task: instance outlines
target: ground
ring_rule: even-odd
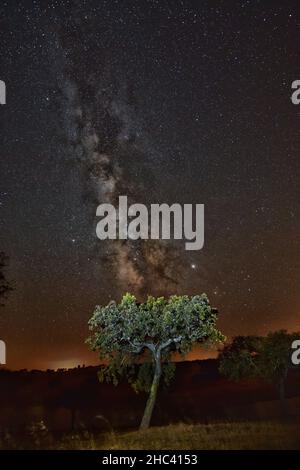
[[[35,433],[21,443],[19,438],[18,445],[12,436],[2,438],[0,448],[11,448],[66,449],[121,450],[135,450],[139,449],[150,450],[205,450],[274,449],[300,449],[300,422],[291,422],[281,423],[273,421],[267,422],[229,422],[205,424],[179,424],[160,427],[152,427],[144,431],[118,432],[95,434],[85,431],[54,436],[43,431]]]
[[[133,432],[111,436],[102,448],[110,446],[114,449],[148,449],[159,450],[168,449],[172,450],[179,449],[188,450],[235,449],[300,449],[300,423],[295,423],[283,424],[272,422],[265,422],[257,423],[246,422],[242,423],[218,423],[205,425],[201,424],[195,425],[180,424],[161,427],[154,427],[142,432]]]

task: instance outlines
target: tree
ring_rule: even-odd
[[[275,332],[269,333],[266,337],[242,336],[234,338],[233,342],[225,347],[220,356],[220,372],[225,375],[234,380],[239,380],[243,378],[261,378],[267,381],[275,384],[279,394],[281,414],[282,418],[287,417],[287,411],[285,397],[285,385],[289,370],[294,366],[291,359],[292,353],[292,342],[300,337],[300,333],[288,333],[284,330],[280,330]]]
[[[97,306],[89,322],[89,326],[92,334],[88,341],[92,349],[99,351],[100,357],[107,365],[102,366],[99,372],[99,381],[112,381],[116,386],[121,376],[125,375],[136,390],[149,390],[149,395],[140,427],[141,429],[149,427],[159,385],[162,375],[167,384],[174,374],[174,365],[169,362],[173,350],[183,355],[190,351],[195,343],[220,342],[224,340],[223,334],[216,329],[217,313],[210,305],[206,294],[191,297],[174,295],[167,299],[163,297],[156,298],[149,296],[145,303],[139,304],[134,296],[127,293],[118,305],[114,302],[110,302],[107,306]]]
[[[7,280],[5,274],[5,268],[7,267],[8,259],[4,252],[0,251],[0,306],[3,306],[3,300],[5,300],[9,292],[13,290],[13,288],[9,282]]]

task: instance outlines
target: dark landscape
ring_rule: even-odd
[[[0,375],[0,423],[2,432],[8,430],[13,433],[23,433],[33,423],[43,420],[48,429],[55,432],[81,431],[85,429],[96,431],[129,430],[137,427],[143,413],[147,395],[142,393],[136,394],[125,380],[116,387],[111,384],[99,383],[97,376],[97,367],[79,367],[74,369],[52,371],[11,371],[1,370]],[[279,418],[280,410],[276,387],[271,384],[256,380],[231,381],[218,375],[218,360],[206,360],[177,363],[175,379],[168,388],[160,390],[153,418],[153,426],[160,426],[177,422],[194,423],[207,423],[221,421],[258,420],[273,420]],[[290,371],[286,389],[289,419],[300,420],[300,369]]]

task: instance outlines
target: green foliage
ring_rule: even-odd
[[[154,368],[154,363],[147,362],[137,367],[138,371],[135,377],[128,379],[136,393],[141,392],[149,392],[151,388],[152,382],[152,378],[154,374],[155,366]],[[169,385],[175,374],[176,367],[174,363],[164,363],[162,366],[162,375],[164,383],[167,387]]]
[[[220,364],[219,369],[222,374],[234,380],[238,380],[249,377],[254,377],[257,372],[257,361],[256,354],[260,347],[261,339],[257,337],[245,336],[238,336],[233,339],[232,343],[224,348],[220,356]]]
[[[291,346],[294,340],[300,338],[300,333],[288,333],[284,330],[280,330],[273,333],[269,333],[263,342],[262,355],[262,360],[260,360],[260,375],[270,381],[277,382],[286,377],[288,370],[294,366],[291,361],[291,355],[292,353]]]
[[[121,377],[125,375],[135,392],[149,392],[151,387],[155,367],[153,362],[148,361],[141,364],[128,364],[126,368],[123,363],[122,367],[119,366],[118,361],[115,360],[106,366],[101,366],[98,372],[98,377],[100,382],[112,383],[117,386]],[[176,367],[174,363],[162,363],[162,373],[164,384],[168,387],[175,374]]]
[[[153,374],[155,358],[162,362],[162,373],[167,384],[174,374],[174,366],[167,365],[171,354],[174,350],[183,356],[190,351],[195,343],[213,343],[223,341],[224,337],[216,328],[217,314],[210,306],[207,296],[204,294],[191,297],[174,295],[167,299],[163,297],[156,298],[149,296],[145,303],[139,304],[134,296],[128,293],[123,296],[120,304],[112,302],[105,306],[97,306],[89,322],[89,327],[92,333],[91,337],[87,341],[91,348],[98,351],[101,359],[105,364],[99,371],[99,379],[117,384],[122,375],[126,375],[129,381],[136,390],[150,390],[150,378]]]
[[[286,378],[289,369],[293,367],[291,360],[291,356],[292,352],[291,348],[292,342],[300,336],[300,333],[288,333],[284,330],[280,330],[275,332],[270,333],[265,337],[236,337],[231,344],[225,347],[220,356],[220,372],[234,380],[250,377],[259,377],[271,382],[278,383]]]

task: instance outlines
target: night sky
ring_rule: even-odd
[[[0,163],[0,248],[11,258],[7,276],[16,287],[0,313],[0,336],[7,344],[7,368],[56,368],[97,362],[97,356],[89,353],[83,340],[88,336],[87,321],[95,306],[121,297],[128,289],[142,299],[148,294],[158,295],[207,293],[212,304],[219,309],[219,326],[228,337],[238,334],[262,334],[278,328],[300,330],[299,258],[300,248],[299,186],[300,176],[300,107],[291,103],[291,83],[300,78],[300,11],[296,1],[131,1],[14,1],[0,2],[0,80],[6,81],[8,103],[0,108],[1,132]],[[102,202],[116,203],[119,195],[127,195],[133,203],[205,203],[205,245],[201,251],[185,251],[183,242],[99,241],[96,236],[96,206]]]

